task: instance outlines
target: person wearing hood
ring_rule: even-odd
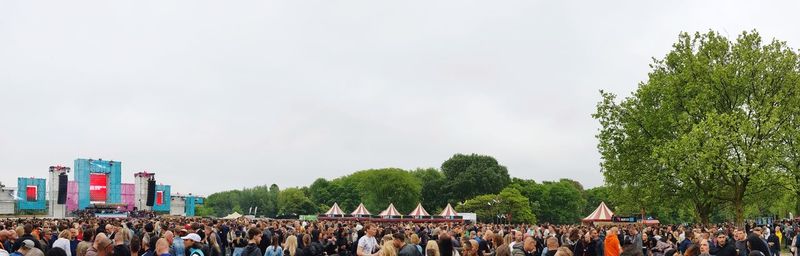
[[[766,242],[756,233],[751,233],[747,238],[747,244],[749,251],[759,251],[761,252],[765,255],[771,255],[770,252],[769,248]]]
[[[247,232],[248,244],[243,250],[240,256],[264,256],[259,246],[263,233],[259,228],[250,228]]]
[[[780,241],[779,237],[771,233],[769,228],[765,228],[764,231],[764,237],[767,242],[768,245],[770,250],[770,256],[779,256],[780,254]]]

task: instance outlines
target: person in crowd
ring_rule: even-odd
[[[163,238],[157,240],[156,244],[155,251],[156,256],[172,256],[170,253],[170,244],[169,239]]]
[[[47,251],[48,252],[44,255],[49,256],[67,256],[67,251],[66,251],[60,247],[54,247]]]
[[[751,251],[758,251],[766,255],[770,255],[770,252],[768,244],[763,240],[759,234],[761,232],[755,231],[754,232],[747,236],[747,246],[750,252]]]
[[[16,250],[9,255],[13,256],[25,256],[32,249],[36,247],[34,241],[29,239],[25,239],[25,240],[20,241],[19,245],[20,243],[19,249]]]
[[[618,227],[612,227],[606,234],[604,245],[604,256],[620,256],[622,248],[618,236]],[[551,256],[553,255],[548,255]]]
[[[272,236],[270,246],[267,247],[264,253],[264,256],[284,256],[283,249],[280,245],[280,241],[279,243],[280,238],[277,236]]]
[[[129,244],[130,246],[130,239],[131,237],[130,232],[127,228],[123,228],[118,230],[114,238],[114,243],[112,255],[115,256],[132,256],[131,250]]]
[[[439,237],[438,244],[440,252],[440,256],[460,256],[460,253],[454,247],[453,239],[446,233],[445,234],[441,234]]]
[[[572,251],[567,247],[559,247],[554,255],[555,256],[573,256]]]
[[[284,245],[283,255],[286,256],[296,256],[298,251],[298,246],[297,237],[294,235],[289,235],[286,240],[286,242]]]
[[[699,256],[700,254],[700,249],[698,245],[696,244],[692,244],[688,246],[686,250],[683,254],[683,256]]]
[[[377,256],[397,256],[397,252],[392,242],[385,242],[381,247],[381,248],[377,254]]]
[[[212,231],[212,232],[208,233],[207,236],[207,244],[206,244],[209,248],[211,255],[209,256],[225,256],[221,253],[223,253],[222,247],[219,242],[218,239],[217,233]]]
[[[714,246],[710,252],[711,255],[720,256],[737,256],[736,249],[732,243],[728,241],[728,237],[724,231],[718,231],[715,236],[716,236],[716,246]]]
[[[699,251],[701,256],[710,256],[710,245],[708,240],[706,239],[702,239],[698,242],[699,246]]]
[[[367,224],[365,227],[366,231],[366,235],[361,237],[358,241],[357,247],[357,251],[356,256],[370,256],[375,254],[379,249],[377,241],[375,238],[377,231],[377,227],[373,224]]]
[[[251,227],[253,228],[248,229],[247,234],[248,244],[242,252],[241,256],[264,256],[259,246],[263,235],[263,233],[260,229],[256,227]],[[190,256],[196,256],[191,254],[190,254]],[[199,255],[202,256],[204,255]]]
[[[194,256],[205,256],[206,252],[203,250],[202,243],[202,238],[196,233],[192,233],[180,238],[183,240],[183,244],[185,249],[185,255]],[[259,252],[259,256],[261,256]]]
[[[425,252],[425,256],[440,256],[440,251],[438,245],[439,244],[435,241],[431,240],[426,244]]]
[[[410,239],[411,245],[412,245],[416,248],[419,253],[419,255],[424,255],[424,251],[421,245],[420,246],[421,241],[420,237],[415,233],[412,233],[410,237]]]
[[[33,235],[34,228],[32,224],[25,224],[23,227],[23,235],[22,235],[18,237],[20,238],[16,239],[16,242],[13,246],[12,251],[18,251],[23,242],[23,241],[28,240],[32,241],[34,243],[34,247],[39,248],[39,249],[43,248],[41,243],[38,238]]]
[[[572,255],[579,256],[596,256],[596,241],[592,239],[592,232],[586,232],[578,243],[576,243],[575,248]]]
[[[103,233],[96,235],[95,240],[94,248],[95,250],[96,256],[109,256],[113,255],[114,247],[114,243]],[[91,253],[91,249],[87,253],[87,255]]]
[[[770,256],[780,256],[780,238],[776,235],[771,233],[770,229],[765,227],[764,232],[764,237],[767,242],[768,245],[770,250]]]
[[[393,234],[393,243],[394,247],[398,250],[398,256],[421,256],[421,254],[415,245],[410,244],[406,243],[406,238],[404,232],[397,232]]]
[[[59,233],[58,239],[56,240],[52,243],[52,248],[60,248],[65,252],[67,256],[72,256],[71,251],[72,251],[71,246],[72,233],[68,230],[64,230]]]
[[[92,245],[94,241],[94,229],[88,228],[83,230],[82,235],[82,241],[79,242],[76,246],[76,255],[79,256],[86,256],[88,250]]]
[[[178,231],[179,235],[173,238],[171,250],[173,256],[182,256],[186,255],[185,252],[186,249],[185,244],[186,243],[183,238],[184,237],[188,235],[188,231],[186,229],[182,229]],[[239,255],[235,255],[233,256],[237,256]]]

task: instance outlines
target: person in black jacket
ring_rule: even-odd
[[[244,249],[241,256],[263,256],[262,252],[258,245],[260,244],[262,235],[263,235],[262,231],[258,228],[250,228],[247,233],[248,241],[248,245]]]
[[[713,247],[710,253],[716,256],[737,256],[736,249],[730,241],[728,241],[728,236],[723,232],[721,231],[716,233],[716,238],[717,246]]]
[[[756,232],[754,232],[747,236],[747,245],[750,251],[759,251],[765,255],[771,255],[768,247],[766,243]]]
[[[767,238],[767,242],[770,249],[771,256],[779,256],[780,254],[780,249],[781,243],[780,245],[780,240],[775,234],[771,234],[769,228],[765,229],[765,237]]]

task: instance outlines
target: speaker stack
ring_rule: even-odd
[[[58,191],[57,204],[65,204],[66,202],[67,196],[68,178],[66,174],[65,173],[61,173],[58,177]]]
[[[149,181],[148,179],[147,191],[146,206],[152,206],[154,205],[155,197],[155,181],[154,179],[150,179]]]

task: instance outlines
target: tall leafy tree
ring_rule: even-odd
[[[302,188],[288,188],[280,191],[278,195],[278,202],[279,208],[278,215],[294,215],[317,214],[319,209],[304,192]]]
[[[413,176],[417,179],[417,182],[421,184],[421,202],[427,209],[432,211],[438,209],[442,209],[447,203],[446,198],[442,196],[444,193],[444,186],[446,179],[442,172],[434,168],[429,168],[425,169],[418,169],[411,172]]]
[[[443,163],[441,169],[446,178],[445,189],[448,199],[451,203],[456,202],[460,202],[473,197],[484,194],[495,194],[499,192],[508,185],[511,181],[507,168],[499,164],[497,160],[490,156],[474,154],[467,155],[461,154],[457,154],[452,157]]]
[[[618,103],[614,94],[602,92],[603,100],[599,103],[595,115],[602,127],[598,136],[603,172],[610,187],[624,196],[625,202],[643,207],[652,207],[653,202],[668,200],[673,203],[690,202],[703,222],[708,222],[711,211],[721,203],[730,204],[734,211],[735,222],[742,223],[746,201],[775,187],[769,184],[770,178],[781,174],[777,164],[784,157],[781,150],[784,146],[782,133],[791,125],[786,117],[794,115],[798,88],[798,55],[783,42],[775,40],[764,44],[758,32],[743,32],[734,42],[714,32],[690,34],[682,33],[670,52],[663,59],[654,61],[648,80],[642,83],[633,95]]]

